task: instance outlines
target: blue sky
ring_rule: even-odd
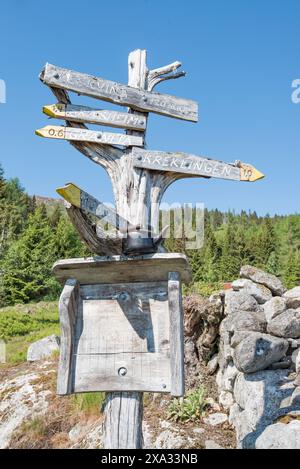
[[[300,77],[300,0],[187,0],[183,1],[159,0],[100,0],[39,2],[34,0],[2,0],[0,7],[0,79],[5,80],[7,88],[7,104],[0,104],[0,160],[8,177],[18,176],[28,193],[56,197],[55,188],[71,180],[103,201],[112,201],[112,192],[110,182],[105,172],[65,142],[43,139],[34,135],[34,130],[50,123],[41,111],[42,105],[55,103],[50,90],[39,81],[38,74],[46,62],[120,82],[127,83],[127,56],[130,51],[137,48],[148,49],[148,68],[155,68],[180,59],[187,74],[186,78],[165,82],[157,87],[156,91],[196,100],[199,104],[199,122],[195,124],[152,114],[149,120],[147,138],[148,149],[182,151],[232,162],[237,159],[251,163],[267,175],[266,179],[254,183],[196,179],[177,182],[167,190],[164,202],[203,202],[207,208],[255,210],[259,213],[299,213],[300,135],[300,106],[291,102],[292,81]],[[73,103],[87,103],[87,99],[74,97]]]

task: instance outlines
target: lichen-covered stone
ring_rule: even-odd
[[[233,358],[234,363],[238,370],[247,373],[253,373],[257,371],[266,369],[270,365],[275,362],[278,362],[285,354],[288,348],[288,343],[286,340],[277,338],[267,334],[258,333],[254,332],[240,342],[234,350]]]
[[[283,285],[280,279],[273,275],[255,267],[246,265],[241,268],[240,274],[241,278],[249,279],[256,283],[263,285],[269,289],[275,295],[281,296],[285,290]]]

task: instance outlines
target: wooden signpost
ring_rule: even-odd
[[[182,64],[177,62],[149,71],[146,65],[146,50],[135,50],[128,55],[128,86],[47,64],[39,77],[50,88],[58,102],[43,109],[48,116],[66,120],[66,127],[48,126],[37,131],[38,135],[66,140],[89,159],[105,168],[111,180],[115,198],[116,212],[71,183],[57,190],[68,202],[67,210],[79,234],[96,257],[58,261],[53,268],[54,274],[64,286],[59,306],[62,335],[57,388],[59,394],[90,391],[106,391],[104,448],[141,448],[143,443],[142,430],[143,392],[167,392],[176,397],[184,395],[183,321],[181,282],[188,283],[192,277],[186,257],[182,254],[166,253],[159,241],[151,238],[159,216],[158,208],[166,189],[175,180],[186,177],[218,178],[252,182],[264,176],[250,165],[239,162],[231,164],[183,153],[170,153],[143,150],[147,117],[151,112],[196,123],[198,115],[197,102],[153,92],[153,88],[161,82],[183,76],[185,72],[175,72]],[[95,109],[71,103],[68,91],[129,107],[128,113]],[[111,237],[88,218],[87,213],[103,218],[118,230],[117,237]],[[117,127],[126,129],[126,134],[120,134],[90,130],[86,127],[88,123]],[[124,233],[128,235],[127,244],[119,242]],[[148,234],[150,241],[139,236],[141,232]]]
[[[72,141],[98,142],[103,144],[129,146],[143,146],[143,138],[136,136],[127,135],[108,132],[104,132],[88,130],[78,128],[58,126],[52,126],[50,125],[43,128],[36,130],[36,135],[49,138],[56,139],[62,139]]]
[[[85,106],[57,103],[57,104],[46,106],[43,107],[43,112],[50,117],[61,119],[68,121],[98,124],[106,126],[128,129],[141,131],[146,129],[146,118],[143,116],[137,116],[133,114],[122,112],[95,109]]]
[[[163,94],[150,92],[132,86],[128,86],[93,76],[61,68],[47,63],[40,77],[44,83],[53,87],[71,91],[84,95],[124,106],[128,106],[136,110],[152,112],[180,119],[197,122],[198,114],[198,106],[196,102],[189,100]]]
[[[240,181],[255,181],[264,177],[263,174],[250,165],[239,162],[234,164],[230,164],[204,157],[192,155],[184,153],[176,153],[157,151],[147,151],[135,148],[133,151],[133,161],[135,167],[158,171],[163,171],[174,172],[191,176],[197,176],[219,178]]]
[[[69,183],[62,187],[57,189],[57,192],[68,202],[84,211],[96,216],[96,217],[112,226],[121,232],[125,232],[129,230],[127,229],[133,228],[130,223],[118,214],[117,212],[107,205],[104,204],[86,192],[81,189],[73,183]]]

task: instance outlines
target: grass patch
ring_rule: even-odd
[[[89,414],[94,414],[99,415],[100,410],[101,411],[105,401],[105,392],[88,392],[86,393],[78,393],[73,396],[74,400],[75,406],[79,411]]]
[[[210,283],[200,282],[195,282],[191,284],[193,285],[187,286],[183,285],[183,291],[184,295],[197,294],[198,294],[204,297],[210,297],[212,294],[217,293],[223,290],[224,288],[224,282],[214,282]]]
[[[47,336],[53,334],[60,335],[60,330],[58,312],[58,307],[57,300],[53,302],[41,302],[33,304],[19,305],[11,306],[0,309],[0,338],[5,340],[6,344],[6,363],[18,363],[26,360],[27,350],[30,344]]]
[[[42,417],[38,417],[38,416],[33,418],[33,419],[22,424],[22,432],[31,434],[32,436],[36,437],[40,437],[44,436],[46,429],[45,419]]]
[[[179,399],[173,399],[169,405],[168,410],[168,418],[177,421],[187,422],[192,421],[198,420],[202,418],[208,406],[206,399],[206,390],[202,387],[201,387],[189,393],[188,393],[186,397]]]

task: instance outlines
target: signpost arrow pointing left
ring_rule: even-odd
[[[58,188],[57,191],[66,201],[88,213],[95,215],[96,217],[114,227],[121,232],[125,234],[128,229],[133,228],[133,225],[128,221],[122,217],[114,210],[108,206],[99,201],[95,198],[72,183],[67,183],[64,187]]]

